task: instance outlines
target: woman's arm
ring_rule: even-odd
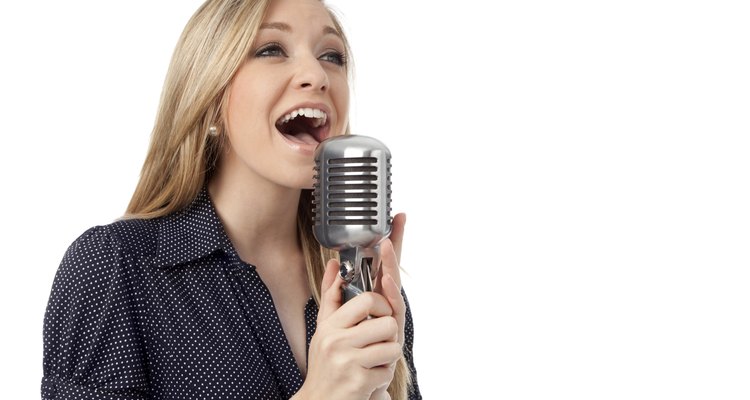
[[[131,261],[123,255],[118,241],[114,239],[107,227],[97,227],[89,230],[76,240],[67,251],[57,272],[53,285],[44,320],[44,376],[42,380],[42,399],[49,400],[86,399],[139,400],[148,398],[148,374],[146,354],[141,325],[144,309],[138,278]]]

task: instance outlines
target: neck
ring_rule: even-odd
[[[219,217],[230,240],[243,261],[257,266],[270,264],[274,254],[297,255],[301,258],[301,249],[297,234],[297,211],[301,190],[280,186],[259,177],[233,176],[219,169],[208,185],[208,189]]]

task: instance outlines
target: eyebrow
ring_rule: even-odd
[[[281,22],[270,22],[261,24],[260,29],[274,29],[286,32],[291,32],[292,30],[291,25]],[[326,25],[323,29],[323,34],[331,34],[336,36],[340,38],[342,37],[339,31],[333,27]]]
[[[260,29],[275,29],[287,32],[291,32],[291,28],[288,24],[280,22],[273,22],[269,23],[265,23],[261,24]]]

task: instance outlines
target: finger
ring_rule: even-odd
[[[393,311],[388,300],[380,294],[373,292],[365,292],[348,301],[340,307],[338,311],[330,317],[331,323],[338,327],[347,328],[353,327],[369,317],[367,316],[376,317],[391,316]]]
[[[383,277],[383,294],[388,301],[393,311],[392,317],[396,320],[398,328],[398,342],[404,345],[405,332],[404,334],[406,307],[405,302],[399,287],[391,275],[388,274]]]
[[[352,347],[359,348],[363,348],[376,343],[385,342],[397,342],[399,337],[399,326],[397,320],[390,316],[367,319],[361,322],[356,326],[351,329],[351,336],[350,343]]]
[[[387,366],[382,367],[374,367],[367,370],[368,381],[376,387],[375,391],[371,395],[370,400],[386,400],[390,399],[387,392],[387,389],[393,379],[395,367]],[[377,392],[381,392],[380,393],[376,395]]]
[[[389,384],[382,386],[378,388],[371,394],[370,399],[371,400],[391,400],[390,394],[387,391]]]
[[[399,290],[401,286],[400,269],[398,261],[398,257],[395,251],[394,243],[391,240],[387,239],[380,244],[381,266],[378,276],[382,279],[383,276],[390,274],[398,285]]]
[[[388,301],[393,311],[392,315],[397,321],[399,325],[399,343],[404,343],[404,335],[406,307],[404,299],[401,293],[400,269],[396,261],[396,256],[390,240],[385,240],[380,247],[382,263],[381,270],[377,279],[375,287],[375,291],[385,297]]]
[[[332,259],[327,263],[321,286],[321,298],[318,316],[318,322],[325,320],[333,314],[336,310],[340,308],[342,300],[341,289],[341,285],[343,282],[339,275],[339,261]]]
[[[390,367],[394,366],[402,355],[402,350],[401,345],[396,342],[383,342],[381,343],[373,344],[362,349],[357,350],[360,365],[365,368]]]
[[[393,311],[392,316],[404,316],[406,311],[405,302],[401,292],[401,289],[396,281],[390,274],[386,274],[383,278],[383,294],[389,302]]]
[[[397,259],[400,265],[402,245],[403,241],[406,219],[406,213],[399,213],[393,218],[392,225],[392,229],[391,233],[389,237],[393,243]]]

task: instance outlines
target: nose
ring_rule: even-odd
[[[327,73],[318,59],[312,56],[300,58],[294,80],[294,87],[299,89],[325,92],[329,86],[329,78]]]

